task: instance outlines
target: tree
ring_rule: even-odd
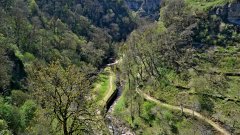
[[[57,120],[62,127],[62,131],[64,135],[69,135],[92,131],[90,124],[93,120],[93,114],[91,113],[89,108],[91,108],[90,103],[89,104],[90,98],[89,93],[90,85],[89,81],[86,79],[84,73],[80,72],[78,68],[72,65],[67,67],[68,68],[64,68],[58,63],[60,62],[56,62],[51,64],[47,67],[42,67],[38,69],[34,69],[30,74],[29,80],[30,84],[30,88],[37,99],[39,103],[41,103],[42,107],[47,109],[51,117],[52,121]]]
[[[6,40],[2,35],[0,32],[0,62],[1,60],[0,64],[0,68],[1,66],[0,71],[0,93],[2,92],[6,92],[7,89],[10,84],[11,78],[12,66],[12,62],[10,61],[8,56],[7,55],[6,50],[4,45],[7,45],[4,42],[4,40]]]
[[[30,124],[30,123],[34,117],[35,115],[36,109],[37,111],[37,106],[35,102],[31,100],[27,100],[21,107],[20,109],[21,119],[23,127],[25,127],[25,128],[29,126]]]
[[[0,119],[0,134],[3,135],[11,135],[11,132],[7,129],[8,127],[7,122],[3,120]]]
[[[24,91],[18,90],[12,90],[11,93],[12,104],[18,106],[20,106],[24,104],[26,100],[28,100],[30,97],[28,94],[23,92]]]
[[[2,7],[6,10],[9,10],[13,4],[14,0],[0,0],[0,7]]]
[[[2,98],[0,98],[0,119],[5,120],[9,128],[12,130],[13,134],[18,134],[20,130],[22,130],[21,120],[20,118],[20,114],[17,108],[7,103],[4,103]],[[1,131],[0,133],[1,135]]]

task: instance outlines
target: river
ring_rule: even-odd
[[[114,95],[111,98],[107,104],[106,108],[107,110],[105,117],[105,121],[111,134],[112,135],[135,135],[135,133],[122,121],[118,118],[113,115],[114,107],[122,94],[123,86],[124,86],[124,82],[121,82],[120,73],[120,72],[118,69],[116,72],[116,91]],[[114,64],[110,64],[109,66],[115,65],[119,62],[115,62]]]

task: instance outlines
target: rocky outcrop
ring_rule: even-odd
[[[218,7],[213,10],[215,14],[221,16],[222,19],[223,17],[223,21],[224,20],[237,25],[240,25],[240,3],[238,0],[237,2],[226,4],[225,6],[219,7]]]
[[[235,3],[229,4],[228,9],[229,9],[228,12],[228,21],[236,24],[240,25],[240,2]]]
[[[161,0],[125,0],[126,5],[130,8],[129,9],[134,11],[138,13],[140,17],[147,17],[151,19],[157,20],[159,17],[160,6]]]

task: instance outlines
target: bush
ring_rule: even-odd
[[[6,122],[6,121],[0,119],[0,131],[7,129],[8,127],[7,123]],[[1,133],[2,132],[0,132],[0,133]]]
[[[15,134],[18,133],[22,126],[21,123],[20,114],[16,107],[13,106],[6,103],[0,103],[0,119],[2,119],[6,121],[8,125],[8,127],[10,127]]]
[[[15,106],[19,106],[23,105],[23,104],[29,97],[27,94],[22,91],[18,90],[15,90],[11,91],[12,104],[17,105]]]
[[[143,112],[141,116],[146,120],[149,122],[155,119],[155,117],[152,113],[151,111],[152,109],[155,105],[154,103],[150,102],[144,102],[143,107]]]
[[[6,121],[5,120],[1,120],[0,118],[0,135],[12,135],[12,133],[8,130],[8,126]]]
[[[5,129],[7,130],[1,130],[0,133],[2,135],[12,135],[12,134],[9,130]]]
[[[25,62],[30,62],[34,60],[35,60],[35,58],[33,54],[26,52],[25,54],[24,52],[23,59],[21,59]]]
[[[25,127],[29,126],[30,123],[33,118],[34,118],[36,110],[37,110],[37,104],[31,100],[28,100],[21,106],[20,111],[21,115],[21,119],[23,127]]]

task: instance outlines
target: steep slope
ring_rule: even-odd
[[[92,107],[96,105],[96,103],[89,107],[83,106],[95,101],[89,101],[89,95],[93,93],[91,90],[92,83],[96,81],[96,76],[101,68],[115,58],[118,43],[125,40],[128,35],[136,26],[135,21],[128,9],[121,0],[28,0],[0,0],[0,59],[1,63],[0,78],[0,134],[65,134],[67,133],[72,134],[77,130],[82,135],[84,131],[91,135],[94,130],[99,133],[96,129],[100,126],[103,134],[107,134],[106,127],[101,116],[95,115],[88,113],[81,115],[77,114],[83,110],[94,114],[96,109]],[[82,120],[83,117],[95,121],[95,119],[101,119],[97,121],[97,126],[87,125],[83,130],[82,123],[86,124],[86,120]],[[51,97],[45,98],[44,94],[46,94],[43,89],[51,91],[55,86],[58,87],[55,92],[48,94]],[[85,84],[86,92],[78,93],[80,88],[76,81]],[[60,88],[59,86],[67,82],[74,81],[70,78],[79,73],[82,74],[76,76],[77,79],[71,84],[67,84]],[[46,81],[54,70],[59,72],[50,81]],[[50,102],[59,99],[61,104],[50,105]],[[81,100],[81,108],[73,103],[77,103]],[[40,84],[41,79],[48,84],[50,85]],[[38,91],[40,95],[34,97],[34,92]],[[52,71],[49,71],[51,65],[55,65]],[[39,87],[33,88],[35,84],[39,84]],[[56,97],[54,94],[64,92]],[[47,71],[48,69],[49,73],[45,74],[43,72]],[[73,75],[65,76],[71,72]],[[60,83],[61,79],[66,81]],[[85,82],[81,81],[81,79],[87,80]],[[68,113],[70,116],[64,118]],[[70,66],[73,67],[69,72]],[[63,124],[63,118],[66,124]],[[41,75],[45,76],[42,79]],[[65,108],[64,112],[61,110]]]
[[[93,68],[88,68],[90,69],[99,68],[106,63],[110,57],[115,57],[115,46],[113,42],[118,42],[126,39],[127,35],[137,26],[127,8],[122,1],[106,0],[102,1],[94,0],[95,1],[83,0],[62,1],[54,0],[14,0],[8,1],[2,0],[0,7],[0,28],[1,44],[5,44],[4,47],[10,59],[15,59],[14,57],[24,64],[29,64],[35,60],[38,59],[42,60],[47,63],[58,59],[64,63],[73,63],[79,65],[88,65]]]
[[[122,49],[124,54],[122,71],[126,81],[124,96],[116,106],[115,113],[120,117],[128,115],[130,116],[124,119],[137,133],[150,134],[205,134],[201,132],[202,127],[206,134],[215,134],[211,127],[205,127],[204,123],[194,121],[190,118],[174,112],[169,113],[165,113],[166,106],[158,108],[153,102],[147,102],[136,94],[134,90],[138,87],[150,96],[166,104],[185,107],[198,112],[203,116],[219,123],[221,127],[231,134],[240,134],[240,127],[239,86],[239,57],[240,31],[238,23],[232,23],[231,19],[238,20],[238,8],[239,2],[235,1],[230,4],[228,0],[207,1],[201,0],[173,0],[169,1],[163,1],[161,7],[161,15],[159,21],[153,24],[148,25],[133,32]],[[161,125],[161,129],[158,129],[158,125]],[[188,124],[193,122],[194,125]]]
[[[230,135],[230,133],[225,129],[218,124],[214,122],[208,118],[193,110],[182,107],[182,108],[177,106],[173,106],[162,102],[157,100],[150,96],[146,94],[139,90],[136,91],[146,99],[156,103],[160,105],[161,106],[174,110],[182,111],[184,113],[188,113],[186,114],[192,115],[197,118],[206,122],[215,128],[215,130],[216,130],[220,133],[224,135]]]

